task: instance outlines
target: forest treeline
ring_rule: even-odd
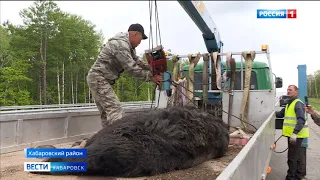
[[[95,30],[96,26],[89,21],[84,19],[80,16],[62,11],[57,4],[51,1],[35,1],[31,6],[24,9],[19,14],[23,21],[23,25],[15,25],[8,21],[3,22],[0,26],[0,106],[42,104],[61,104],[84,103],[93,102],[86,80],[86,76],[90,68],[96,59],[105,39],[101,31]],[[121,101],[142,101],[151,100],[154,89],[154,84],[142,82],[124,73],[113,86],[116,93]],[[320,89],[320,70],[313,75],[308,75],[308,95],[311,97],[319,97]],[[172,69],[172,64],[168,64],[168,68]]]
[[[317,70],[316,72],[310,75],[308,75],[307,79],[308,89],[307,87],[308,91],[308,96],[312,98],[320,98],[320,70]]]
[[[84,19],[80,16],[62,11],[57,4],[51,1],[36,1],[29,7],[22,10],[19,14],[23,21],[23,25],[15,25],[7,21],[3,22],[0,27],[0,35],[1,39],[0,46],[0,102],[1,106],[18,105],[43,104],[55,104],[84,103],[93,102],[86,81],[86,76],[90,68],[96,59],[103,44],[104,40],[102,32],[95,30],[96,26],[89,21]],[[153,89],[153,84],[139,81],[125,74],[113,86],[118,96],[121,101],[141,101],[150,100]]]

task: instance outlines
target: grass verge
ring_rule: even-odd
[[[320,111],[320,98],[309,98],[309,104],[315,108],[316,110]]]

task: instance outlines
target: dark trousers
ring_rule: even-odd
[[[305,176],[306,176],[306,157],[307,159],[306,154],[306,149],[308,148],[304,147],[301,147],[300,152],[300,157],[299,155],[300,161],[300,167],[298,167],[300,172],[302,173],[302,177]]]
[[[289,136],[288,139],[288,161],[287,159],[288,169],[286,179],[287,180],[301,180],[301,179],[303,176],[302,171],[301,173],[302,168],[300,154],[301,146],[303,139],[301,138],[297,138],[296,142],[294,145],[289,142]]]

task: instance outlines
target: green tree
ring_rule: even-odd
[[[8,29],[3,26],[0,26],[0,35],[2,40],[0,42],[0,55],[1,59],[0,78],[0,105],[26,105],[31,103],[30,94],[27,89],[27,84],[31,82],[31,79],[26,76],[30,66],[29,62],[23,59],[19,55],[21,51],[13,51],[15,50],[12,46],[12,40],[20,38],[16,36],[10,36]],[[9,21],[4,25],[9,27]]]
[[[86,76],[90,68],[95,61],[101,49],[104,38],[102,32],[96,30],[96,26],[89,21],[82,18],[81,16],[64,12],[53,1],[35,1],[31,6],[24,9],[19,13],[23,21],[23,25],[16,25],[12,24],[8,21],[4,22],[0,30],[1,39],[0,46],[0,81],[0,99],[1,105],[53,104],[62,103],[84,103],[93,102],[86,81]],[[150,100],[154,92],[154,84],[140,81],[124,73],[113,86],[116,93],[121,101],[141,101]],[[168,70],[173,69],[168,61]]]
[[[20,15],[23,19],[24,24],[26,28],[26,33],[29,38],[29,42],[31,42],[34,52],[34,56],[36,56],[35,60],[40,69],[42,73],[40,90],[42,89],[42,94],[40,91],[40,104],[47,104],[47,71],[48,57],[47,59],[48,46],[50,47],[49,41],[54,38],[58,31],[56,23],[59,16],[58,14],[61,12],[57,4],[51,1],[35,1],[33,5],[21,11]],[[43,94],[43,101],[41,98]],[[34,51],[37,49],[39,51]]]
[[[313,74],[308,75],[307,79],[308,85],[308,96],[314,98],[320,98],[320,70],[318,70]]]

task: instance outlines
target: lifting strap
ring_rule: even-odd
[[[242,56],[245,60],[246,66],[245,73],[245,77],[243,94],[241,108],[240,115],[240,119],[243,120],[242,124],[245,130],[248,130],[246,125],[244,122],[248,122],[248,118],[249,100],[249,95],[251,82],[251,78],[252,64],[255,58],[255,51],[249,51],[251,52],[244,51],[243,53],[242,51]]]
[[[221,57],[218,52],[213,52],[211,53],[212,67],[212,76],[211,81],[213,82],[211,86],[212,86],[212,90],[221,90]]]
[[[234,89],[235,79],[236,67],[235,60],[236,59],[232,58],[232,53],[230,52],[228,52],[226,57],[226,61],[227,69],[231,68],[230,69],[229,71],[230,81],[229,96],[229,100],[228,117],[228,121],[229,131],[231,126],[231,115],[233,112],[233,105]]]
[[[152,19],[153,11],[152,4],[153,4],[151,0],[149,0],[149,10],[150,22],[149,43],[149,49],[145,51],[145,55],[149,65],[151,66],[152,74],[154,75],[158,75],[162,73],[167,71],[167,65],[165,53],[161,44],[161,38],[159,21],[157,4],[156,0],[155,1],[155,13],[156,33],[156,47],[154,47],[153,40],[152,23]],[[159,91],[158,100],[158,105],[157,103],[158,107],[160,102],[161,86],[161,82],[159,85],[155,84],[154,98],[155,96],[157,86]],[[158,34],[159,36],[160,45],[158,45]],[[153,102],[153,98],[152,97],[151,109]]]
[[[156,33],[156,47],[154,47],[153,41],[152,22],[153,9],[152,6],[153,4],[151,0],[149,0],[149,8],[150,24],[149,43],[149,49],[145,51],[145,54],[148,61],[148,64],[152,67],[152,71],[153,75],[156,75],[167,71],[167,66],[166,57],[165,53],[161,44],[161,37],[159,21],[157,3],[157,1],[155,0],[154,5],[155,3],[155,13]],[[160,44],[158,44],[158,35],[159,37]]]

